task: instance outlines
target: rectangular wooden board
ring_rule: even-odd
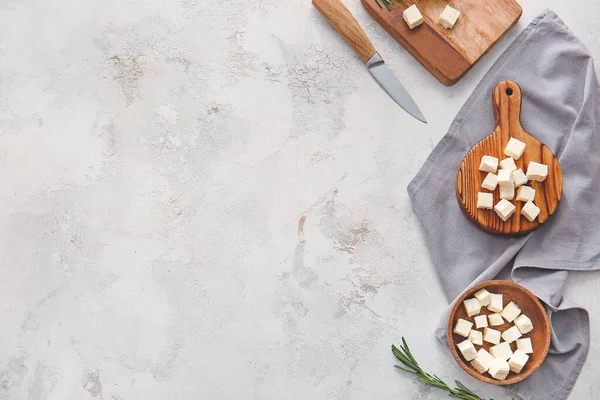
[[[369,14],[382,26],[428,70],[445,85],[453,85],[521,18],[522,7],[514,0],[404,0],[392,4],[391,11],[379,6],[377,0],[360,0]],[[413,29],[409,29],[402,16],[404,10],[415,3],[425,18],[423,24]],[[453,28],[448,30],[436,22],[447,4],[462,12]]]

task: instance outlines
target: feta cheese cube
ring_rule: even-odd
[[[521,350],[517,349],[513,354],[509,360],[508,363],[511,371],[515,373],[520,373],[527,362],[529,358],[529,356]]]
[[[512,171],[516,171],[517,169],[514,159],[509,157],[499,162],[500,167],[504,170]]]
[[[513,172],[514,184],[517,188],[527,183],[527,179],[522,169],[518,169],[514,171]]]
[[[525,143],[517,139],[511,137],[507,145],[504,150],[504,154],[515,159],[519,159],[522,155],[525,149],[526,145]]]
[[[521,186],[518,190],[516,200],[525,202],[530,201],[534,201],[535,195],[535,189],[534,189],[529,186]]]
[[[493,207],[493,201],[494,203],[493,194],[491,193],[479,192],[478,195],[477,208],[482,209],[492,209]]]
[[[536,219],[540,212],[540,208],[535,205],[532,201],[528,201],[522,208],[521,210],[521,214],[527,218],[530,222],[532,222]]]
[[[488,310],[496,313],[500,313],[503,309],[503,295],[501,294],[491,294],[490,304],[487,306]]]
[[[518,328],[519,327],[513,326],[512,327],[504,331],[501,336],[507,343],[511,343],[515,341],[520,338],[522,334]]]
[[[470,361],[476,358],[477,356],[477,351],[471,341],[467,339],[462,342],[458,343],[457,346],[461,352],[466,361]]]
[[[459,318],[455,326],[455,328],[453,332],[459,335],[464,337],[468,337],[470,332],[473,325],[474,324],[470,322],[461,318]]]
[[[447,5],[441,14],[438,21],[445,29],[449,29],[453,28],[453,27],[461,13],[457,10]]]
[[[522,338],[517,340],[517,348],[527,354],[533,353],[532,343],[530,338]]]
[[[464,306],[468,316],[471,317],[476,315],[480,313],[481,305],[477,299],[475,298],[471,298],[463,301]]]
[[[515,212],[516,208],[513,204],[506,199],[502,199],[495,205],[494,209],[496,213],[503,221],[507,221],[512,215]]]
[[[511,349],[510,344],[506,342],[503,342],[498,345],[490,347],[489,351],[491,355],[498,359],[504,360],[508,360],[512,355],[513,353]]]
[[[498,158],[490,156],[484,155],[481,160],[480,167],[479,165],[479,170],[485,172],[496,173],[498,165]]]
[[[521,313],[521,309],[513,302],[511,301],[510,303],[505,306],[501,313],[502,317],[509,322],[511,322]]]
[[[522,334],[524,334],[528,333],[533,330],[533,326],[531,321],[529,317],[528,317],[524,314],[520,314],[514,321],[515,326],[517,327]]]
[[[500,188],[500,198],[503,199],[508,200],[512,200],[514,197],[514,187],[511,185],[501,185]]]
[[[489,352],[482,347],[477,353],[477,357],[471,361],[471,365],[480,373],[485,373],[490,367],[495,360],[493,356]]]
[[[510,370],[508,363],[505,360],[495,359],[488,371],[491,376],[495,379],[500,380],[505,380]]]
[[[497,175],[493,173],[489,172],[491,173],[488,173],[481,186],[484,189],[490,190],[492,191],[496,189],[497,183]]]
[[[478,345],[483,345],[483,337],[482,332],[472,329],[469,335],[468,340],[472,342],[473,344]]]
[[[479,315],[474,318],[476,328],[478,329],[487,327],[488,325],[487,315]]]
[[[423,22],[423,17],[417,6],[413,4],[413,5],[409,7],[404,11],[403,16],[404,21],[406,22],[410,29],[412,29],[422,24]]]
[[[487,328],[484,328],[483,336],[483,340],[489,343],[491,343],[497,345],[500,343],[501,334],[500,331],[490,328],[485,327]]]
[[[548,166],[544,164],[531,161],[528,166],[526,175],[528,180],[543,182],[546,178],[548,174]]]
[[[491,294],[485,289],[481,289],[474,294],[474,297],[479,300],[479,301],[482,306],[486,306],[490,303],[491,299]]]
[[[497,180],[497,181],[500,186],[513,186],[514,182],[512,171],[503,169],[502,169],[498,171]]]
[[[488,314],[489,324],[491,326],[498,326],[503,324],[504,322],[503,318],[502,317],[499,313]]]

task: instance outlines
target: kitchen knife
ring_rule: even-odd
[[[393,99],[398,104],[407,112],[421,122],[428,123],[416,104],[404,87],[387,66],[376,50],[364,31],[344,4],[339,0],[312,0],[312,3],[334,28],[357,53],[366,64],[370,72],[375,79],[381,86]]]

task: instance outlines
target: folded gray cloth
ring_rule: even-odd
[[[461,109],[445,137],[440,141],[408,188],[414,210],[421,224],[432,259],[448,298],[454,299],[469,286],[490,279],[506,277],[530,289],[545,303],[553,329],[549,354],[537,372],[527,379],[508,388],[524,399],[565,399],[570,392],[585,361],[589,346],[589,318],[587,312],[562,297],[568,270],[594,270],[600,267],[600,127],[599,88],[590,54],[585,47],[553,12],[546,11],[531,23],[496,62],[477,87]],[[524,129],[546,144],[559,158],[563,174],[563,197],[554,216],[538,229],[525,236],[517,237],[496,236],[480,230],[464,217],[455,198],[454,177],[460,161],[473,145],[494,130],[494,120],[491,103],[491,94],[497,83],[504,80],[513,80],[521,86],[523,95],[521,121]],[[448,310],[435,334],[444,342]]]

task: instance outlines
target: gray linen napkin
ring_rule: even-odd
[[[594,270],[600,268],[600,123],[599,88],[590,54],[585,47],[553,12],[545,11],[531,23],[496,62],[476,88],[458,114],[447,133],[433,151],[408,188],[415,213],[420,221],[432,259],[448,298],[454,299],[469,286],[490,279],[506,277],[530,289],[545,303],[552,325],[552,343],[546,360],[535,374],[509,389],[524,399],[565,399],[571,391],[587,355],[589,346],[589,318],[587,312],[562,297],[568,270]],[[476,228],[462,214],[455,196],[454,175],[462,158],[473,145],[494,130],[494,120],[491,104],[491,93],[497,83],[507,79],[515,81],[521,86],[523,95],[521,121],[525,130],[547,144],[559,159],[563,173],[563,197],[554,216],[540,228],[525,236],[514,238],[491,235]],[[446,311],[436,332],[439,339],[445,342]]]

